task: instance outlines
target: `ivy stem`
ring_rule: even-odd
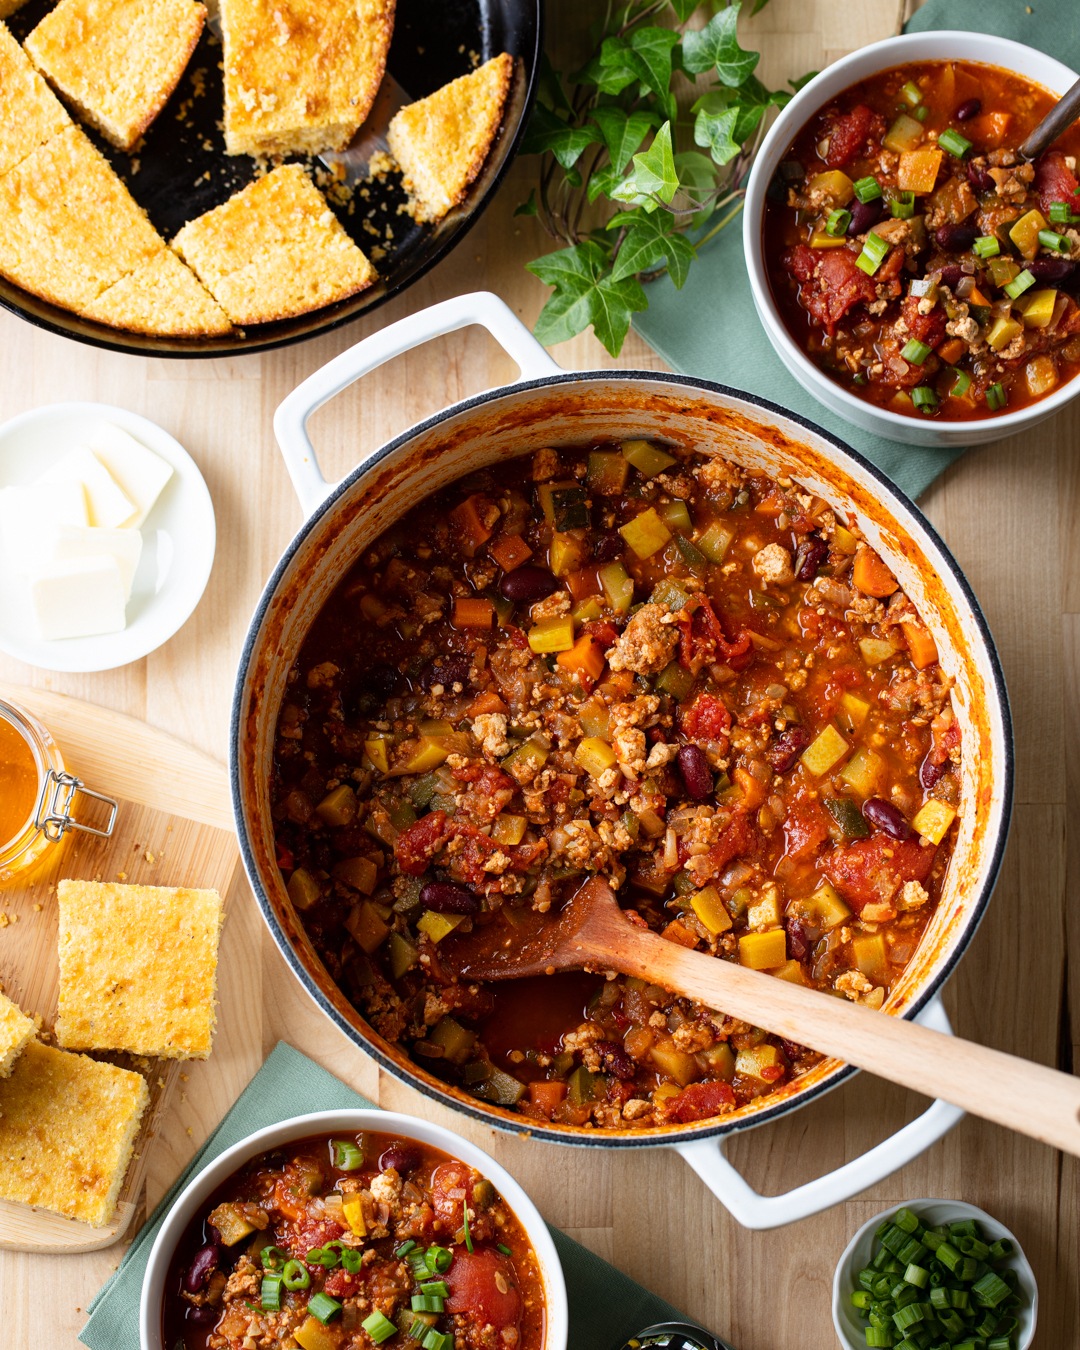
[[[744,200],[740,200],[738,203],[722,220],[697,242],[695,247],[700,250],[700,248],[714,237],[736,216],[743,210],[744,204]]]

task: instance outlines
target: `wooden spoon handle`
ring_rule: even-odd
[[[941,1098],[986,1119],[1080,1157],[1080,1079],[1036,1063],[926,1028],[913,1022],[869,1010],[859,1005],[685,949],[645,930],[634,929],[630,941],[621,941],[617,952],[597,946],[594,965],[618,970],[664,987],[933,1098]]]

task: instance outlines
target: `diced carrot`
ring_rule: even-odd
[[[989,307],[991,303],[976,286],[970,293],[967,299],[968,306],[977,305]]]
[[[501,713],[505,715],[508,711],[507,706],[498,694],[489,690],[479,695],[467,708],[466,715],[471,718],[485,714]]]
[[[737,804],[748,811],[753,811],[764,803],[766,795],[766,789],[764,783],[752,775],[740,765],[734,771],[734,779],[743,792],[743,800]]]
[[[532,555],[533,551],[522,536],[514,535],[500,535],[489,545],[489,553],[503,571],[508,572],[520,566]]]
[[[491,527],[485,525],[480,513],[481,505],[485,500],[482,494],[473,494],[449,513],[450,520],[454,523],[461,535],[463,552],[468,556],[473,556],[477,548],[491,537],[492,531]]]
[[[529,1084],[530,1102],[550,1118],[555,1110],[567,1095],[567,1083],[560,1081],[536,1081]]]
[[[954,338],[941,344],[937,349],[936,353],[940,359],[949,364],[954,364],[963,354],[966,349],[966,345],[960,338]]]
[[[935,640],[927,628],[919,622],[909,621],[901,624],[907,642],[912,664],[918,669],[924,669],[937,661],[938,655]]]
[[[679,920],[674,920],[665,927],[661,933],[661,937],[688,948],[692,948],[696,946],[698,939],[696,934],[691,931]]]
[[[610,672],[600,688],[605,697],[609,695],[612,702],[620,701],[628,695],[633,685],[635,675],[630,671],[624,670],[617,672]]]
[[[784,500],[779,491],[773,489],[766,494],[755,508],[755,513],[774,517],[780,514],[784,509]]]
[[[456,598],[453,620],[455,627],[490,628],[494,617],[494,605],[489,599],[481,598]]]
[[[591,634],[583,633],[569,650],[560,652],[556,659],[558,664],[567,670],[579,676],[583,688],[587,693],[601,676],[606,663],[604,650]]]
[[[568,573],[563,578],[571,594],[572,598],[576,602],[601,593],[601,589],[596,566],[590,566]]]
[[[857,552],[853,568],[852,580],[855,587],[865,594],[879,598],[887,597],[897,590],[899,584],[886,565],[870,547],[862,545]]]

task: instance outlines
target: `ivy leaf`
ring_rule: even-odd
[[[632,313],[648,309],[648,301],[640,284],[634,279],[628,278],[615,282],[608,275],[598,282],[593,293],[592,306],[592,321],[594,332],[613,358],[619,355],[629,329]]]
[[[572,107],[564,91],[561,74],[553,69],[547,53],[543,52],[541,58],[538,82],[538,98],[554,111],[561,109],[572,114]]]
[[[696,118],[694,134],[696,144],[707,147],[717,165],[723,166],[740,153],[741,145],[733,136],[740,114],[740,109],[736,106],[731,106],[718,113],[712,113],[705,109],[699,111]]]
[[[750,12],[752,17],[761,11],[770,0],[755,0],[752,10]]]
[[[536,192],[535,187],[530,192],[528,199],[517,207],[513,213],[515,217],[520,216],[536,216],[538,213],[538,208],[536,200]]]
[[[686,279],[690,264],[696,255],[694,247],[682,234],[670,229],[670,218],[656,216],[637,219],[626,235],[614,264],[612,278],[616,281],[654,268],[661,259],[667,258],[668,269],[677,288],[681,288]]]
[[[671,122],[665,122],[655,136],[647,151],[633,155],[634,169],[620,183],[610,195],[621,201],[632,201],[639,196],[646,195],[668,204],[680,186],[674,163],[671,136]]]
[[[550,254],[529,264],[528,269],[556,290],[540,314],[534,332],[538,339],[546,344],[568,340],[592,324],[597,336],[613,356],[617,356],[626,337],[632,313],[647,308],[647,299],[639,283],[632,279],[614,280],[609,267],[609,250],[591,238],[576,246]]]
[[[798,92],[821,72],[816,71],[810,71],[795,80],[788,80],[788,84],[790,85],[794,92]]]
[[[716,187],[716,165],[710,156],[697,151],[686,151],[675,154],[675,164],[683,189],[699,199],[707,199]],[[713,213],[712,203],[710,202],[691,217],[690,230],[697,230]]]
[[[627,59],[626,54],[630,49],[625,40],[617,36],[606,38],[598,56],[594,57],[578,72],[571,77],[574,83],[595,85],[602,93],[616,96],[641,77]]]
[[[645,110],[640,110],[630,113],[617,106],[605,106],[594,109],[591,116],[599,127],[613,167],[620,177],[633,153],[638,149],[647,133],[656,126],[658,120],[655,114]]]
[[[572,127],[554,112],[538,102],[522,142],[520,154],[541,154],[550,151],[565,170],[572,168],[585,149],[600,140],[596,132],[591,126]]]
[[[667,110],[670,117],[675,116],[670,107],[672,100],[669,88],[672,76],[672,50],[680,41],[679,35],[673,30],[651,25],[634,31],[631,37],[631,50],[629,54],[629,62],[637,71],[643,85],[656,94]]]
[[[726,86],[737,88],[751,75],[758,63],[761,54],[743,50],[738,43],[736,29],[741,0],[734,0],[729,6],[719,11],[704,28],[698,31],[688,31],[683,38],[683,63],[686,70],[694,74],[704,73],[715,66],[720,81]]]
[[[692,15],[698,6],[699,0],[670,0],[671,6],[680,22],[686,22]],[[768,0],[761,0],[761,3],[766,3]]]
[[[588,240],[578,245],[550,253],[527,264],[527,268],[545,284],[560,288],[573,288],[576,279],[581,279],[586,287],[596,281],[607,262],[608,251],[599,242]]]
[[[600,195],[612,196],[615,189],[621,181],[622,175],[611,164],[593,172],[588,183],[587,194],[590,203],[595,202]]]

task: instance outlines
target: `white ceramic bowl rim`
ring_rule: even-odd
[[[398,449],[444,422],[512,394],[582,381],[639,381],[685,386],[747,403],[803,427],[857,463],[881,486],[883,500],[896,499],[926,532],[948,565],[951,581],[967,601],[989,659],[995,697],[1001,712],[1004,749],[1001,826],[989,857],[978,894],[950,956],[901,1014],[914,1019],[944,986],[974,936],[994,890],[1008,836],[1014,793],[1015,762],[1012,722],[1007,689],[996,648],[982,609],[965,575],[928,519],[895,483],[871,461],[831,433],[802,416],[758,396],[701,378],[657,371],[620,369],[567,372],[514,382],[457,402],[407,429],[375,451],[339,482],[308,516],[274,568],[253,614],[238,663],[230,726],[230,786],[241,857],[263,918],[288,967],[314,1002],[345,1036],[357,1044],[355,1028],[328,1002],[285,935],[259,876],[258,863],[247,832],[237,748],[243,743],[246,675],[257,655],[263,623],[293,559],[328,512],[361,480]],[[628,1133],[612,1137],[604,1133],[564,1135],[526,1117],[515,1132],[571,1147],[649,1148],[731,1134],[775,1120],[833,1090],[859,1070],[848,1065],[834,1072],[828,1080],[762,1109],[746,1120],[686,1126],[662,1140]],[[444,1095],[408,1067],[388,1058],[371,1039],[362,1048],[388,1072],[433,1099],[494,1128],[513,1131],[517,1127],[480,1107]]]
[[[141,1294],[139,1320],[141,1350],[162,1350],[161,1319],[165,1280],[178,1242],[200,1203],[251,1157],[289,1141],[324,1132],[368,1130],[430,1145],[475,1167],[494,1184],[524,1228],[538,1258],[544,1286],[546,1309],[544,1350],[564,1350],[568,1332],[568,1305],[562,1268],[548,1228],[532,1200],[510,1173],[478,1146],[441,1125],[399,1113],[365,1108],[346,1108],[299,1115],[268,1126],[238,1141],[198,1172],[177,1197],[164,1220],[149,1255]]]
[[[747,188],[744,222],[744,251],[757,309],[772,321],[767,335],[781,346],[788,365],[796,365],[817,384],[825,381],[837,399],[863,418],[870,417],[898,430],[922,425],[916,420],[858,398],[819,370],[792,338],[776,306],[762,257],[761,216],[771,175],[764,169],[779,140],[785,148],[815,112],[852,84],[910,60],[946,59],[960,43],[974,44],[1001,55],[1001,61],[987,62],[1010,70],[1006,57],[1032,53],[1046,69],[1046,79],[1057,78],[1061,86],[1057,93],[1064,93],[1080,76],[1052,56],[1020,42],[990,34],[957,30],[929,30],[885,39],[856,50],[827,67],[794,96],[771,126],[758,152]],[[1043,399],[1027,407],[984,420],[994,428],[993,440],[1041,420],[1080,394],[1079,375]],[[970,428],[969,422],[931,423],[939,429]],[[942,52],[927,52],[927,47],[942,47]],[[919,56],[911,55],[913,49],[921,49]],[[881,56],[880,65],[871,59]]]

